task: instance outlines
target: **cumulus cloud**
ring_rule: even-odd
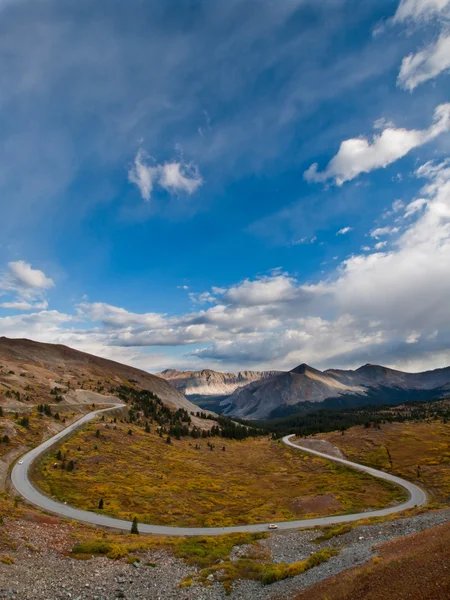
[[[160,164],[149,164],[150,157],[143,150],[139,150],[135,158],[133,166],[129,169],[128,176],[129,181],[135,184],[139,188],[142,198],[146,201],[150,201],[154,187],[158,186],[170,193],[183,193],[192,194],[203,184],[203,180],[196,165],[189,163],[173,161]]]
[[[40,270],[32,268],[30,264],[22,260],[8,263],[9,269],[12,280],[12,282],[18,286],[22,286],[26,288],[30,288],[47,289],[54,286],[53,280],[49,278]]]
[[[325,170],[320,173],[317,163],[312,164],[304,174],[305,179],[309,182],[324,182],[332,179],[339,186],[346,182],[354,179],[362,173],[367,173],[378,168],[384,168],[408,154],[411,150],[431,141],[441,134],[450,130],[450,103],[438,105],[434,112],[433,124],[428,128],[423,130],[410,130],[389,126],[384,129],[381,134],[374,135],[372,140],[362,137],[349,139],[342,142],[338,152],[329,163]]]
[[[286,300],[292,297],[295,293],[295,283],[293,279],[284,275],[279,275],[271,277],[263,277],[257,280],[246,280],[238,285],[230,288],[223,294],[223,300],[227,303],[234,304],[238,304],[242,306],[256,306],[265,305]]]
[[[399,204],[385,228],[372,229],[373,239],[397,232],[387,249],[385,241],[378,241],[373,248],[347,258],[323,280],[308,282],[279,270],[262,277],[244,280],[228,287],[217,287],[205,292],[205,298],[214,297],[212,305],[179,315],[149,312],[135,313],[104,303],[83,302],[74,316],[46,310],[27,315],[0,318],[0,329],[4,335],[21,336],[62,343],[140,366],[161,365],[161,355],[153,361],[148,353],[148,348],[184,348],[184,357],[167,358],[166,366],[181,366],[227,368],[290,368],[304,361],[319,367],[353,367],[364,362],[380,362],[394,367],[415,369],[438,367],[450,363],[450,271],[450,160],[439,163],[429,162],[417,169],[416,175],[426,181],[420,193],[408,203]]]
[[[44,299],[44,295],[46,291],[54,286],[54,281],[50,278],[46,276],[44,272],[38,269],[33,269],[30,264],[22,260],[7,263],[9,268],[0,275],[0,295],[7,295],[14,298],[0,304],[0,307],[18,310],[47,309],[47,303]]]
[[[450,33],[440,34],[439,38],[435,43],[431,44],[416,54],[412,53],[403,59],[397,82],[400,87],[412,91],[420,84],[434,78],[450,69]]]

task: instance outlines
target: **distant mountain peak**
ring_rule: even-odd
[[[302,363],[302,364],[296,367],[289,372],[291,373],[300,374],[298,375],[304,374],[308,372],[313,373],[319,373],[321,372],[311,367],[305,363]]]

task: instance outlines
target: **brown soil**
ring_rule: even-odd
[[[313,513],[318,515],[323,514],[330,514],[330,512],[339,510],[340,506],[340,502],[331,494],[327,494],[325,495],[294,498],[290,505],[291,510],[297,515]]]
[[[295,600],[448,600],[450,596],[450,523],[448,523],[422,532],[385,543],[378,547],[378,556],[372,562],[326,580],[295,596]]]

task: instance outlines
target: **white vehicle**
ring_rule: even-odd
[[[24,461],[22,459],[18,461],[19,466],[20,465],[23,464]]]
[[[278,529],[278,525],[274,524],[269,524],[268,527],[269,530],[273,530]]]

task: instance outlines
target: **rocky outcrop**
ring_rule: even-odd
[[[168,369],[156,374],[160,377],[165,379],[173,386],[187,395],[210,396],[226,396],[232,394],[235,390],[244,386],[252,382],[267,378],[279,373],[278,371],[242,371],[234,373],[223,373],[207,369],[199,371],[183,371]]]

